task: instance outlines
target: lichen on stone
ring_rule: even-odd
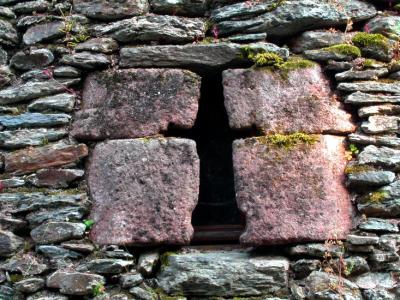
[[[271,145],[288,150],[291,150],[298,146],[303,144],[308,145],[312,145],[319,141],[318,135],[311,134],[307,134],[302,132],[298,132],[290,134],[273,134],[256,138],[257,142],[261,144],[266,144]]]
[[[353,45],[347,44],[339,44],[328,47],[322,48],[322,50],[350,56],[357,57],[361,57],[361,50],[357,47]]]
[[[367,201],[372,202],[380,202],[384,200],[388,197],[388,192],[384,191],[377,191],[369,193],[367,197]]]
[[[347,167],[346,165],[345,171],[344,171],[346,175],[352,174],[356,174],[371,171],[375,169],[371,166],[367,165],[348,165]]]
[[[381,34],[374,34],[363,32],[359,32],[353,37],[352,42],[356,45],[360,47],[377,46],[382,48],[386,50],[389,48],[389,39]]]

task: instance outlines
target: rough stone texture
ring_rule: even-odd
[[[358,114],[361,118],[366,117],[373,115],[396,115],[400,114],[400,105],[387,104],[383,104],[381,105],[369,106],[360,108],[358,111]]]
[[[192,42],[205,36],[206,25],[203,20],[195,18],[186,18],[174,16],[147,15],[124,20],[113,23],[107,26],[100,25],[94,29],[97,34],[110,35],[119,42],[150,42],[173,43],[183,43]]]
[[[54,69],[53,73],[55,77],[68,78],[74,78],[79,77],[81,73],[80,70],[74,67],[68,66],[61,66]]]
[[[5,171],[14,174],[24,174],[44,168],[62,166],[76,161],[88,155],[88,149],[85,144],[71,145],[61,142],[56,144],[52,144],[27,150],[22,149],[17,151],[5,154],[4,157],[5,164],[4,165]]]
[[[96,259],[82,264],[78,266],[77,271],[84,272],[91,272],[101,274],[118,274],[123,272],[129,270],[130,267],[134,265],[134,261],[125,260],[121,259]]]
[[[350,61],[357,58],[357,54],[349,53],[342,53],[330,48],[321,48],[323,49],[310,50],[306,50],[304,53],[305,57],[309,59],[322,62],[326,62],[331,60],[346,61]]]
[[[45,256],[52,259],[66,259],[70,258],[71,259],[75,259],[82,258],[82,254],[69,250],[63,248],[58,246],[46,245],[42,245],[37,247],[37,252],[40,253]]]
[[[391,233],[395,233],[399,232],[398,222],[394,221],[376,218],[368,218],[368,219],[362,222],[358,227],[363,230],[373,232],[383,233],[387,232]]]
[[[82,238],[85,232],[86,227],[83,223],[61,222],[48,222],[50,223],[45,223],[33,229],[30,234],[32,238],[36,243],[41,244],[55,243],[71,239]]]
[[[250,128],[254,126],[266,133],[278,132],[283,133],[301,131],[311,133],[344,133],[354,131],[355,127],[351,122],[351,116],[343,110],[341,105],[335,98],[327,80],[319,66],[292,71],[283,79],[280,73],[243,69],[228,70],[223,72],[223,78],[225,105],[228,115],[231,128],[238,129]]]
[[[24,129],[9,131],[0,131],[0,147],[8,149],[15,149],[22,148],[28,146],[38,146],[43,145],[45,141],[51,142],[59,140],[68,134],[67,133],[66,129],[53,129],[40,128],[36,129]]]
[[[8,115],[0,116],[0,123],[3,128],[12,129],[22,128],[43,127],[49,127],[68,124],[70,120],[70,115],[64,114],[53,114],[31,113],[24,113],[16,116]]]
[[[388,95],[370,94],[357,91],[357,92],[351,94],[345,98],[345,103],[356,105],[376,104],[377,103],[400,103],[400,96],[396,95]]]
[[[395,173],[388,171],[369,171],[365,172],[359,172],[351,174],[348,174],[348,178],[347,181],[349,185],[354,186],[380,186],[388,184],[394,181],[396,177]]]
[[[91,18],[101,20],[111,20],[123,18],[135,15],[139,15],[147,13],[149,8],[148,0],[124,0],[114,1],[92,0],[74,0],[73,2],[74,8],[77,12],[81,13]]]
[[[159,285],[167,294],[189,296],[193,297],[198,296],[240,297],[253,296],[268,296],[285,297],[288,293],[287,284],[289,263],[285,258],[281,257],[259,256],[253,257],[251,253],[246,251],[222,251],[209,252],[179,253],[166,256],[166,264],[157,277]]]
[[[365,147],[358,156],[358,164],[369,164],[399,169],[400,165],[400,150],[397,150],[385,147],[377,147],[373,145],[368,145],[370,146]]]
[[[372,116],[368,117],[368,121],[363,122],[361,125],[361,129],[366,133],[370,134],[393,133],[397,133],[399,128],[399,122],[400,118],[397,116],[385,116],[375,115],[377,116]]]
[[[49,2],[44,0],[36,0],[32,1],[29,1],[17,3],[17,4],[13,6],[13,11],[18,14],[27,14],[35,12],[44,12],[48,9],[49,5]]]
[[[12,46],[17,44],[18,42],[18,34],[16,30],[12,24],[6,20],[0,19],[0,44],[2,44],[8,46]]]
[[[172,245],[189,243],[193,233],[191,222],[191,214],[196,204],[199,190],[199,163],[194,142],[189,140],[171,138],[165,139],[114,140],[97,144],[92,154],[88,170],[88,183],[94,203],[91,216],[95,223],[91,232],[91,237],[97,244],[150,245],[167,244]]]
[[[69,295],[89,295],[93,293],[94,288],[100,284],[104,284],[105,280],[103,276],[88,273],[70,272],[57,271],[50,275],[47,279],[46,285],[50,288],[59,288],[61,293]]]
[[[316,28],[327,27],[336,25],[345,24],[350,17],[355,22],[370,18],[376,15],[376,10],[372,5],[356,0],[341,0],[334,2],[330,2],[307,0],[288,0],[284,2],[276,4],[272,1],[265,3],[256,4],[250,6],[245,2],[225,6],[219,9],[212,11],[211,18],[217,22],[218,29],[221,35],[226,35],[238,32],[254,33],[259,32],[265,32],[271,36],[289,36],[305,30]]]
[[[75,96],[67,93],[62,93],[64,94],[59,94],[40,98],[34,101],[28,105],[28,111],[49,111],[54,110],[66,112],[72,112],[75,102]]]
[[[108,54],[112,53],[118,50],[119,49],[118,44],[114,39],[110,38],[94,38],[85,42],[78,44],[75,49],[77,51],[87,51],[98,52]]]
[[[181,128],[191,128],[194,124],[198,109],[198,103],[200,96],[200,78],[195,74],[188,71],[173,69],[158,70],[154,69],[129,69],[131,70],[109,71],[89,75],[85,83],[83,95],[83,109],[77,113],[73,124],[72,135],[80,139],[95,139],[140,137],[152,135],[166,131],[170,125]]]
[[[64,55],[60,61],[61,63],[72,66],[80,68],[89,70],[98,69],[102,69],[108,66],[111,62],[109,57],[101,53],[94,53],[83,51],[85,52],[81,52],[70,54]]]
[[[159,251],[149,251],[151,252],[146,252],[140,255],[137,268],[139,272],[140,272],[145,276],[147,277],[152,275],[155,270],[157,265],[159,261],[160,256],[158,252]]]
[[[357,134],[350,134],[349,137],[349,141],[352,143],[356,143],[362,145],[372,145],[383,146],[399,148],[400,146],[400,139],[393,135],[373,136],[362,134]]]
[[[389,37],[395,37],[395,36],[400,34],[400,29],[398,25],[400,20],[400,17],[395,15],[380,15],[370,20],[366,23],[365,28],[368,28],[369,32],[374,33],[379,33],[385,35]]]
[[[198,44],[176,45],[147,46],[141,47],[125,47],[120,49],[120,61],[119,65],[124,68],[129,67],[184,67],[205,69],[216,68],[225,68],[229,66],[241,65],[245,64],[250,65],[249,60],[243,57],[243,52],[242,45],[233,43],[217,43],[213,44]],[[266,51],[275,53],[284,58],[288,57],[289,53],[287,49],[279,47],[270,43],[255,43],[247,45],[249,48],[256,52]]]
[[[342,91],[347,92],[358,92],[356,91],[370,93],[368,92],[383,93],[387,93],[400,94],[400,83],[398,82],[389,83],[385,82],[370,81],[366,81],[364,82],[344,83],[340,83],[337,88]],[[375,97],[378,98],[380,97]]]
[[[40,68],[44,67],[48,65],[54,61],[54,56],[52,52],[47,49],[37,49],[31,51],[27,54],[22,51],[16,53],[11,59],[10,64],[16,68],[22,70],[30,70],[36,68]]]
[[[11,232],[7,231],[0,230],[0,257],[6,257],[11,255],[19,249],[23,244],[23,239],[17,236]]]
[[[38,171],[34,174],[27,177],[26,180],[31,184],[38,187],[65,188],[68,187],[70,183],[78,179],[83,177],[85,171],[77,169],[55,169],[43,169]]]
[[[15,289],[18,291],[25,293],[33,293],[41,289],[45,286],[45,282],[44,279],[35,277],[31,278],[30,278],[22,280],[16,283],[15,284]]]
[[[354,80],[376,80],[381,77],[386,76],[388,73],[388,69],[384,68],[380,69],[369,69],[360,71],[354,70],[350,70],[340,73],[335,74],[335,78],[337,81]]]
[[[208,6],[208,2],[204,0],[179,0],[175,1],[167,0],[150,0],[150,4],[153,12],[159,14],[165,14],[180,15],[194,17],[199,16],[203,16],[207,10]]]
[[[246,229],[240,239],[240,243],[255,245],[285,244],[286,243],[325,240],[333,237],[344,238],[351,228],[351,205],[349,195],[343,184],[344,169],[346,162],[343,143],[344,139],[340,137],[330,136],[319,136],[319,142],[313,145],[301,145],[293,149],[287,149],[261,142],[256,138],[244,140],[238,140],[233,143],[233,162],[235,181],[236,198],[240,210],[246,214]]]
[[[66,34],[61,31],[65,26],[64,22],[60,22],[56,21],[58,22],[53,22],[49,23],[36,25],[29,28],[28,29],[23,36],[23,40],[24,44],[28,45],[32,45],[41,42],[43,42],[62,37]]]

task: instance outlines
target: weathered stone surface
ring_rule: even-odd
[[[92,239],[99,244],[116,244],[129,245],[188,244],[192,238],[191,214],[197,202],[199,187],[199,164],[194,141],[183,139],[168,138],[163,139],[114,140],[97,144],[91,157],[88,172],[88,181],[94,203],[92,210],[91,217],[95,222],[91,234]]]
[[[270,296],[283,297],[287,296],[288,292],[287,284],[289,263],[287,259],[280,257],[261,256],[253,257],[250,252],[244,251],[223,251],[219,252],[209,252],[179,253],[166,256],[166,264],[157,277],[159,285],[167,294],[174,295],[180,295],[196,297],[216,296],[223,297]]]
[[[143,278],[141,274],[136,272],[131,272],[133,273],[122,274],[120,277],[120,283],[123,289],[128,289],[138,285],[143,282],[144,279]]]
[[[19,249],[23,244],[23,239],[17,236],[11,232],[7,231],[0,230],[0,257],[9,256],[11,255]]]
[[[365,202],[357,203],[357,207],[360,212],[368,216],[373,217],[396,217],[400,216],[400,199],[385,199],[387,200],[377,201],[369,201]]]
[[[15,103],[27,100],[29,100],[44,96],[48,96],[54,94],[65,91],[69,85],[75,83],[75,82],[67,80],[65,81],[48,80],[48,81],[39,82],[35,81],[30,82],[17,86],[10,87],[6,89],[0,91],[0,104],[6,104]]]
[[[373,136],[356,133],[354,134],[350,134],[349,136],[349,140],[350,142],[364,145],[371,145],[369,144],[381,146],[396,147],[400,147],[400,139],[395,136],[388,135],[386,136]]]
[[[27,53],[22,51],[18,52],[11,58],[10,63],[15,68],[22,70],[30,70],[36,68],[40,68],[44,67],[48,65],[54,61],[54,55],[50,50],[46,49],[35,49]]]
[[[14,257],[10,259],[5,263],[0,266],[0,269],[3,270],[14,273],[20,273],[25,276],[38,275],[43,273],[48,270],[48,266],[42,262],[39,258],[28,254],[21,256]]]
[[[13,6],[13,11],[18,14],[28,14],[34,12],[43,12],[47,10],[49,6],[49,2],[44,0],[35,0],[33,1],[26,1],[20,2]]]
[[[58,222],[62,222],[67,220],[70,221],[78,221],[76,222],[82,221],[83,217],[88,214],[88,210],[86,206],[74,206],[70,207],[67,207],[51,209],[43,209],[36,211],[34,211],[26,215],[26,219],[29,223],[30,227],[38,226],[43,223],[51,221]]]
[[[321,258],[325,257],[323,256],[327,254],[328,254],[332,257],[339,257],[343,255],[344,253],[344,248],[338,245],[328,245],[321,243],[309,243],[307,244],[302,244],[290,247],[288,250],[289,255],[294,256],[303,256]]]
[[[87,271],[95,273],[104,274],[118,274],[129,270],[130,267],[134,265],[134,261],[131,261],[119,259],[95,259],[82,264],[78,266],[77,271],[83,272],[87,272]]]
[[[32,278],[24,279],[16,283],[15,284],[14,286],[17,291],[25,293],[33,293],[41,289],[45,286],[45,282],[44,279],[38,277],[34,277]]]
[[[30,146],[36,146],[43,145],[46,141],[49,142],[60,140],[62,138],[67,135],[67,131],[64,129],[53,129],[40,128],[36,129],[25,129],[10,131],[0,131],[0,147],[8,149],[16,149],[25,147]]]
[[[281,3],[271,2],[256,4],[250,6],[244,2],[225,6],[219,9],[212,11],[211,16],[212,20],[217,22],[218,30],[222,36],[237,32],[255,33],[256,32],[265,32],[271,36],[289,36],[305,30],[316,28],[346,24],[349,18],[357,22],[358,21],[368,19],[376,15],[376,10],[372,5],[356,0],[347,1],[341,0],[334,3],[309,0],[288,0]]]
[[[352,173],[348,174],[347,183],[351,186],[380,186],[388,184],[394,181],[396,177],[395,173],[388,171],[368,171],[364,172],[360,172]]]
[[[343,110],[341,104],[336,100],[327,80],[319,66],[296,70],[289,72],[286,79],[276,72],[266,72],[262,70],[236,69],[223,71],[223,80],[225,103],[231,128],[238,129],[250,128],[254,126],[266,133],[282,132],[284,133],[301,131],[311,133],[343,133],[355,131],[355,127],[351,122],[351,116]]]
[[[71,145],[61,142],[56,144],[52,144],[27,150],[20,150],[10,153],[6,153],[4,157],[5,165],[4,167],[6,172],[17,174],[24,174],[41,169],[60,166],[72,163],[88,155],[88,149],[85,144]]]
[[[63,242],[62,245],[64,248],[84,253],[89,253],[93,252],[95,248],[93,244],[86,240],[75,240],[77,241],[73,241]]]
[[[391,83],[375,81],[364,81],[366,82],[343,83],[339,83],[338,87],[337,88],[342,91],[349,92],[366,92],[387,93],[400,94],[400,83],[398,82]],[[380,99],[380,97],[375,96],[375,99]],[[381,101],[377,100],[374,101],[384,102],[385,100]],[[360,96],[360,93],[359,95],[356,96]]]
[[[361,300],[363,299],[362,295],[357,285],[352,282],[348,280],[335,275],[319,271],[315,271],[308,276],[305,282],[307,289],[307,299],[330,299],[334,300],[339,299],[337,292],[331,289],[334,286],[341,286],[340,291],[340,296],[344,298],[344,299]]]
[[[0,16],[11,19],[15,19],[16,17],[15,12],[14,14],[13,10],[8,7],[0,7]]]
[[[363,105],[381,103],[400,103],[400,96],[396,95],[385,95],[369,94],[361,92],[355,92],[355,93],[348,95],[350,96],[345,97],[345,103],[356,105]]]
[[[41,225],[33,229],[30,234],[33,240],[38,244],[44,244],[55,243],[71,239],[82,238],[85,232],[86,226],[82,223],[60,222],[50,222]]]
[[[65,26],[64,22],[55,21],[57,22],[52,22],[44,24],[40,24],[29,28],[28,29],[23,36],[23,40],[24,44],[28,45],[32,45],[41,42],[45,42],[54,39],[62,37],[66,34],[62,31]]]
[[[343,44],[351,40],[354,34],[350,33],[346,34],[342,32],[334,32],[323,30],[317,30],[315,31],[308,31],[304,32],[300,35],[295,37],[291,42],[291,48],[294,53],[300,53],[309,50],[317,49],[332,46],[338,44]]]
[[[45,97],[37,99],[28,105],[28,111],[43,111],[56,110],[66,112],[72,112],[75,102],[75,96],[67,93],[62,93],[64,94],[59,94]]]
[[[42,291],[44,292],[38,292],[34,294],[30,295],[25,299],[27,300],[66,300],[70,299],[66,296],[62,295],[61,294],[47,291]]]
[[[363,235],[358,235],[350,234],[352,235],[348,235],[346,240],[353,245],[374,245],[378,244],[379,241],[379,237],[372,235],[367,235],[361,236]]]
[[[92,0],[74,0],[73,3],[74,10],[85,15],[90,18],[101,20],[111,20],[129,17],[130,16],[139,15],[147,13],[149,8],[148,0],[121,0],[116,2],[114,1]]]
[[[63,248],[58,246],[48,245],[42,245],[36,248],[37,252],[40,253],[45,256],[52,259],[67,259],[67,258],[71,259],[75,259],[82,258],[82,254],[69,250]]]
[[[157,294],[145,284],[142,284],[142,285],[134,287],[129,290],[129,293],[133,295],[134,299],[147,300],[151,300],[157,297]]]
[[[13,178],[4,179],[0,180],[0,186],[2,186],[4,188],[10,188],[24,186],[26,182],[25,181],[25,180],[18,177],[11,177]]]
[[[253,34],[238,34],[224,38],[228,41],[234,43],[244,43],[261,42],[265,41],[267,37],[267,34],[265,33],[255,33]]]
[[[156,251],[152,251],[141,254],[138,261],[137,270],[145,276],[151,276],[153,272],[154,272],[160,257],[159,252],[155,250]]]
[[[360,54],[343,53],[334,49],[330,48],[321,48],[323,49],[310,50],[306,50],[304,53],[305,57],[312,60],[324,62],[331,60],[342,61],[350,61],[358,57]]]
[[[176,45],[147,46],[141,47],[125,47],[120,50],[120,67],[173,67],[206,68],[224,68],[229,66],[252,65],[248,59],[243,57],[243,50],[242,45],[231,43],[215,43],[211,44],[198,44]],[[257,43],[246,45],[255,52],[260,51],[272,52],[277,54],[282,57],[287,58],[289,54],[287,49],[279,47],[270,43]]]
[[[13,46],[19,43],[18,33],[12,24],[6,20],[0,19],[0,44],[2,44],[8,46]]]
[[[400,29],[398,25],[400,21],[400,17],[395,15],[379,15],[372,19],[367,22],[365,26],[368,30],[368,32],[373,33],[379,33],[385,35],[389,37],[394,37],[398,35],[400,35]]]
[[[398,224],[397,223],[390,220],[387,220],[375,218],[368,218],[368,219],[362,222],[358,227],[363,230],[373,232],[387,232],[394,233],[399,232]]]
[[[368,69],[360,71],[355,70],[351,70],[340,73],[335,74],[335,79],[339,81],[352,80],[376,80],[379,78],[387,75],[389,71],[385,68],[381,68],[383,69]]]
[[[384,289],[366,289],[368,290],[363,290],[363,295],[366,300],[373,300],[377,299],[384,300],[394,300],[396,299],[396,295],[390,293]]]
[[[236,199],[240,210],[246,215],[246,229],[240,238],[241,243],[252,245],[261,245],[284,244],[293,242],[320,241],[332,238],[344,238],[351,228],[351,205],[349,195],[343,184],[343,174],[346,163],[343,142],[344,138],[333,136],[318,136],[319,141],[313,145],[300,144],[289,150],[259,138],[233,141],[233,164],[235,180]]]
[[[63,188],[67,187],[74,181],[78,179],[83,177],[84,173],[84,170],[76,169],[56,169],[50,168],[52,169],[43,169],[38,171],[34,174],[31,175],[26,178],[27,182],[35,186],[40,187]]]
[[[31,113],[25,113],[13,116],[8,115],[0,116],[0,123],[4,128],[11,129],[22,128],[43,127],[49,127],[68,124],[70,120],[70,115],[64,114],[53,114]]]
[[[101,25],[94,29],[98,35],[110,35],[119,42],[150,42],[177,43],[183,43],[192,42],[200,38],[204,37],[206,29],[204,20],[193,18],[186,18],[174,16],[150,15],[145,16],[141,16],[116,22],[107,26]]]
[[[208,8],[207,1],[203,0],[179,0],[175,1],[165,0],[150,0],[150,4],[153,12],[159,14],[167,14],[187,16],[193,17],[200,16],[204,16],[204,15]]]
[[[378,105],[363,107],[358,110],[358,114],[361,118],[370,116],[375,115],[396,115],[400,114],[400,105],[386,104],[380,104],[382,105]]]
[[[22,81],[26,82],[27,81],[42,81],[49,80],[51,77],[51,75],[49,75],[48,70],[37,69],[33,69],[35,70],[28,71],[22,74],[21,77]]]
[[[380,165],[385,167],[394,168],[400,168],[400,150],[397,150],[385,147],[377,147],[373,145],[368,145],[370,146],[365,147],[363,151],[358,155],[358,164],[367,164]]]
[[[394,133],[398,133],[397,132],[399,128],[399,122],[400,118],[397,116],[389,116],[373,115],[375,116],[370,116],[368,117],[368,121],[364,121],[360,126],[362,130],[366,133],[371,134]]]
[[[81,71],[78,69],[74,67],[68,66],[59,66],[54,69],[53,73],[55,77],[68,78],[75,78],[80,76],[81,75]]]
[[[14,75],[10,68],[5,66],[0,66],[0,88],[2,88],[6,86],[10,85],[11,82],[14,77]]]
[[[89,295],[93,293],[94,288],[100,284],[104,284],[105,280],[103,276],[88,273],[70,272],[57,271],[50,275],[47,279],[46,285],[50,288],[59,288],[61,293],[69,295]]]
[[[188,71],[172,69],[157,70],[153,69],[130,69],[132,70],[108,71],[89,75],[85,83],[83,95],[83,110],[76,113],[71,134],[80,139],[92,139],[139,137],[153,135],[167,130],[170,125],[182,128],[191,128],[194,124],[198,109],[198,103],[200,96],[200,78],[195,74]]]
[[[0,65],[6,65],[8,61],[8,54],[4,49],[0,47]]]
[[[296,275],[296,279],[307,277],[311,272],[316,270],[320,268],[321,266],[321,262],[317,259],[300,259],[292,264],[291,267]]]
[[[96,69],[101,69],[106,67],[110,65],[111,61],[109,57],[101,53],[94,53],[83,51],[85,52],[81,52],[70,54],[65,55],[61,58],[60,62],[64,64],[80,68],[89,70]]]
[[[355,283],[362,289],[378,289],[382,288],[387,289],[393,289],[396,285],[397,283],[394,277],[391,273],[387,272],[388,273],[369,273],[363,274],[355,278]]]
[[[88,51],[104,53],[106,54],[110,54],[118,50],[118,44],[114,39],[110,38],[94,38],[82,43],[78,44],[75,48],[76,51]]]

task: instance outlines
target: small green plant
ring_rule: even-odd
[[[345,264],[344,272],[343,272],[345,276],[347,276],[351,275],[353,271],[355,266],[355,262],[353,261],[352,260],[349,264]]]
[[[84,225],[86,226],[86,230],[91,230],[91,229],[95,223],[95,221],[91,219],[87,219],[83,221]]]
[[[43,137],[41,141],[41,146],[45,146],[45,145],[49,144],[49,141],[47,137]]]
[[[256,54],[251,58],[255,65],[259,67],[266,66],[278,66],[283,63],[284,60],[278,55],[274,53],[269,52],[265,52],[263,53],[258,53]]]
[[[359,151],[358,147],[354,144],[349,144],[349,149],[352,155],[354,156],[358,155],[360,151]]]
[[[290,150],[302,144],[312,145],[319,141],[318,135],[307,134],[300,132],[295,133],[291,134],[284,135],[286,134],[273,134],[266,136],[256,138],[259,143],[265,144],[269,144],[277,147],[281,147]]]
[[[77,26],[77,25],[76,21],[72,19],[67,16],[62,12],[61,11],[64,21],[64,25],[59,31],[65,34],[64,42],[65,42],[67,47],[72,49],[73,48],[74,48],[80,43],[84,42],[90,38],[90,36],[86,27],[81,26]],[[76,28],[79,28],[79,31],[76,32]]]
[[[382,48],[386,50],[388,50],[390,46],[389,45],[389,39],[381,34],[375,34],[363,32],[359,32],[353,37],[352,42],[356,45],[360,47],[377,46]]]
[[[332,52],[344,55],[355,57],[361,57],[361,52],[359,48],[355,46],[347,44],[339,44],[328,47],[322,48],[322,50],[330,52]]]
[[[92,291],[92,295],[95,297],[102,295],[105,291],[104,283],[100,282],[98,283],[94,286]]]

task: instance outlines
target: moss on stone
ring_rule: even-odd
[[[359,32],[353,37],[352,42],[356,45],[360,47],[362,47],[375,46],[380,47],[386,50],[389,49],[389,39],[381,34],[374,34],[362,32]]]
[[[166,252],[165,252],[160,256],[161,268],[167,267],[169,264],[168,260],[169,256],[176,254],[176,252],[172,251],[168,251]]]
[[[363,64],[364,68],[373,68],[375,64],[376,65],[378,62],[374,59],[365,59]]]
[[[384,200],[389,196],[387,191],[376,191],[374,192],[369,193],[367,197],[367,201],[374,202],[380,202]]]
[[[318,135],[311,134],[307,134],[302,132],[295,132],[297,133],[290,134],[284,135],[286,134],[273,134],[261,137],[257,137],[256,139],[258,143],[271,145],[289,150],[290,150],[298,146],[303,144],[308,145],[312,145],[319,141]]]
[[[256,54],[251,58],[255,65],[259,67],[266,66],[277,66],[281,65],[284,61],[280,56],[274,53],[270,52],[266,52],[264,53],[258,53]]]
[[[20,281],[24,279],[24,276],[21,274],[10,274],[9,276],[10,282],[15,283]]]
[[[375,170],[374,169],[373,167],[366,165],[348,165],[347,167],[346,165],[345,171],[344,171],[346,175],[352,174],[356,174],[371,171]]]
[[[338,44],[328,47],[322,48],[322,50],[330,52],[338,53],[339,54],[351,56],[356,57],[361,57],[361,50],[357,47],[353,45],[345,44]]]

